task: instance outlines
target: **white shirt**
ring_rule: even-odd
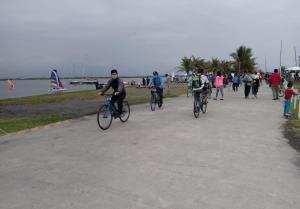
[[[201,85],[200,89],[202,89],[203,88],[205,84],[209,84],[209,81],[207,76],[205,75],[201,75]]]

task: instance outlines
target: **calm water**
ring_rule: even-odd
[[[50,80],[15,80],[14,82],[16,90],[11,90],[8,88],[7,81],[0,81],[0,99],[12,98],[28,96],[37,95],[48,94],[48,91],[50,87]],[[64,92],[70,92],[86,90],[93,90],[95,89],[95,85],[69,85],[69,81],[74,80],[81,81],[85,79],[64,79],[66,80],[61,80],[64,86],[67,90]],[[141,83],[142,79],[140,78],[125,78],[122,80],[127,81],[131,81],[133,80],[139,83]],[[98,79],[99,83],[106,83],[108,79]]]

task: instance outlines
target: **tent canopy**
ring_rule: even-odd
[[[288,71],[300,71],[300,67],[296,66],[295,67],[291,67],[286,69]]]

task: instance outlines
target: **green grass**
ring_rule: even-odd
[[[10,99],[0,100],[0,108],[9,105],[29,105],[29,108],[34,108],[35,105],[46,103],[51,103],[62,102],[68,100],[95,100],[104,101],[104,97],[98,95],[99,91],[97,90],[88,90],[90,91],[85,91],[65,93],[56,95],[42,95]],[[0,135],[2,134],[9,133],[31,128],[48,124],[75,117],[76,113],[74,116],[63,116],[58,114],[56,115],[45,115],[42,111],[39,116],[25,117],[27,118],[15,116],[17,118],[4,119],[0,119]],[[130,104],[139,104],[148,102],[150,99],[150,89],[146,88],[127,87],[126,90],[127,94],[126,99]],[[185,94],[186,90],[186,84],[173,84],[169,95],[165,90],[164,94],[164,98],[170,98]]]
[[[58,115],[43,115],[39,116],[26,118],[4,119],[0,119],[0,135],[2,134],[14,132],[26,129],[34,128],[35,127],[45,125],[56,122],[61,121],[67,119],[66,117]]]
[[[55,94],[41,95],[25,97],[8,99],[0,100],[0,106],[11,105],[34,105],[44,103],[51,103],[60,102],[73,99],[84,100],[97,99],[95,98],[99,97],[98,92],[99,91],[94,90],[90,90],[88,91],[72,92],[60,94]]]

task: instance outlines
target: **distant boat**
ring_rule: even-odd
[[[55,69],[53,70],[52,70],[50,78],[50,87],[49,91],[50,93],[63,92],[65,90],[66,90],[63,85],[62,82],[61,82],[56,69]]]
[[[8,79],[7,81],[9,89],[12,90],[16,89],[15,88],[15,87],[14,83],[12,79]]]

